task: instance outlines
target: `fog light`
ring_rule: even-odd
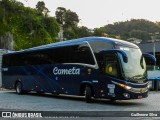
[[[149,90],[152,86],[153,85],[147,85],[147,87]]]
[[[105,91],[101,90],[99,91],[102,93]]]
[[[130,98],[130,95],[127,93],[123,93],[124,97],[126,98]]]

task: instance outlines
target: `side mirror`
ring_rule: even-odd
[[[124,51],[120,50],[115,50],[122,55],[123,59],[123,60],[126,64],[128,61],[128,57],[126,53]]]
[[[126,53],[124,51],[116,49],[112,49],[114,50],[108,50],[106,51],[116,52],[121,54],[123,58],[123,60],[126,64],[128,61],[128,57]]]
[[[156,58],[152,55],[148,53],[143,53],[143,56],[145,60],[147,65],[156,65]]]

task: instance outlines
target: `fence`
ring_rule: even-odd
[[[150,87],[150,90],[159,91],[160,89],[160,68],[156,66],[157,67],[152,67],[148,68],[148,75]]]

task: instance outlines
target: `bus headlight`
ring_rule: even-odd
[[[125,86],[126,89],[129,90],[132,88],[129,86]]]
[[[122,84],[118,84],[119,86],[124,88],[128,90],[130,90],[132,87]]]

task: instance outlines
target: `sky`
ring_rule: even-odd
[[[146,19],[154,22],[159,21],[160,21],[160,0],[16,0],[22,2],[26,7],[30,7],[35,8],[36,5],[38,1],[44,1],[45,5],[51,12],[50,11],[50,16],[55,16],[55,12],[58,6],[59,7],[63,7],[77,13],[80,19],[79,26],[85,26],[91,29],[96,28],[102,27],[105,25],[109,24],[113,24],[114,22],[118,22],[125,21],[133,19]]]

